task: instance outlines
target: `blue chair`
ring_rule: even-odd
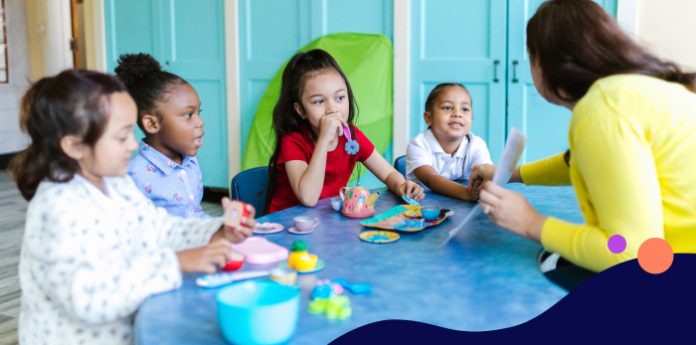
[[[234,200],[238,200],[253,205],[256,210],[256,217],[266,214],[264,209],[269,177],[268,167],[257,167],[242,171],[235,175],[231,182],[231,198]]]
[[[394,161],[394,168],[400,173],[405,176],[406,176],[406,157],[407,156],[403,155],[399,157]]]

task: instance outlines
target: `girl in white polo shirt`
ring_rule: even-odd
[[[486,164],[493,165],[485,142],[471,132],[472,121],[473,117],[471,96],[466,87],[458,83],[443,83],[436,86],[430,93],[426,101],[424,116],[428,129],[422,132],[409,143],[407,150],[407,179],[417,179],[420,183],[434,192],[463,200],[473,201],[479,198],[466,186],[454,181],[468,179],[474,166]]]

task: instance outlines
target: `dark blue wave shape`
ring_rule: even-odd
[[[653,275],[642,270],[636,260],[625,262],[602,272],[574,290],[548,310],[530,321],[513,327],[491,331],[475,332],[458,331],[419,322],[400,320],[390,320],[377,322],[363,326],[349,332],[334,340],[332,344],[374,343],[381,341],[392,343],[450,343],[469,344],[492,343],[525,344],[564,344],[568,343],[601,344],[664,344],[668,341],[696,344],[696,254],[677,254],[670,269],[663,274]]]

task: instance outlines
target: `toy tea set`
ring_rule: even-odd
[[[340,191],[340,197],[331,198],[331,206],[336,211],[340,211],[344,216],[352,218],[371,218],[363,220],[360,224],[365,227],[381,229],[391,231],[379,231],[371,230],[360,233],[359,238],[364,241],[372,243],[392,243],[401,237],[393,231],[404,232],[418,232],[441,223],[454,213],[450,210],[433,207],[421,206],[419,202],[405,195],[401,197],[407,204],[398,206],[379,214],[375,215],[375,201],[381,196],[379,192],[370,193],[367,189],[358,185],[352,188],[343,187]]]

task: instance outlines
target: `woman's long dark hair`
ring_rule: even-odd
[[[344,79],[347,89],[349,104],[349,111],[348,122],[351,126],[351,134],[355,138],[355,132],[353,126],[357,111],[357,106],[353,92],[348,79],[335,60],[328,52],[320,49],[314,49],[308,51],[295,54],[287,64],[282,76],[282,84],[279,99],[273,110],[273,127],[275,134],[275,146],[274,151],[269,161],[269,182],[266,197],[265,209],[267,210],[278,186],[278,169],[275,163],[280,152],[280,145],[282,137],[293,132],[304,131],[313,143],[316,139],[308,120],[301,117],[296,111],[294,105],[296,103],[301,105],[301,97],[304,85],[308,78],[315,74],[329,70],[334,70]]]
[[[681,84],[696,93],[696,74],[684,72],[677,64],[660,59],[638,44],[623,31],[615,20],[604,11],[602,7],[590,0],[548,0],[541,4],[537,11],[527,24],[527,47],[532,63],[536,63],[541,67],[544,87],[557,98],[564,101],[575,102],[582,98],[596,80],[615,74],[630,73],[646,75]],[[564,162],[569,165],[571,155],[570,151],[565,151]]]
[[[683,72],[677,64],[660,59],[639,45],[620,28],[617,22],[598,5],[590,0],[551,0],[543,2],[527,24],[527,48],[532,61],[539,64],[543,73],[543,82],[546,89],[561,100],[574,102],[583,97],[593,83],[599,79],[613,74],[630,73],[642,74],[685,85],[689,89],[696,92],[696,74]]]
[[[14,158],[10,165],[10,172],[25,200],[32,199],[40,182],[45,179],[56,182],[65,182],[70,180],[79,168],[78,163],[63,152],[59,140],[68,135],[73,135],[81,139],[84,144],[93,147],[102,135],[107,125],[109,116],[108,112],[110,95],[117,92],[126,92],[126,87],[117,78],[98,72],[82,70],[66,70],[53,77],[46,77],[33,84],[22,98],[20,108],[20,128],[31,137],[31,144]]]

